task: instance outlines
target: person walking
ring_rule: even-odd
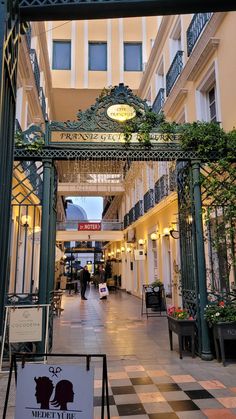
[[[103,265],[100,265],[99,268],[99,284],[106,283],[106,278],[105,271]],[[103,296],[101,297],[99,298],[101,299],[107,299],[107,296]]]
[[[87,300],[87,297],[86,299],[85,295],[87,284],[90,280],[90,273],[89,273],[87,265],[85,265],[83,269],[80,272],[80,279],[81,295],[81,299],[83,300]]]

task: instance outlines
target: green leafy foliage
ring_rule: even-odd
[[[155,126],[156,127],[163,123],[164,123],[164,114],[157,114],[150,110],[146,112],[137,111],[136,116],[132,119],[124,123],[123,128],[125,143],[128,144],[130,143],[133,133],[137,133],[137,138],[139,142],[145,145],[151,145],[150,134],[153,130]]]
[[[28,150],[38,150],[42,149],[45,144],[44,138],[43,137],[39,135],[35,135],[33,139],[29,141],[26,142],[23,135],[22,131],[16,131],[15,134],[15,146],[19,148],[22,148]]]
[[[223,301],[217,304],[210,304],[206,306],[204,312],[204,316],[209,325],[212,326],[217,323],[236,322],[236,305],[232,304],[225,304]]]
[[[158,287],[162,287],[163,285],[163,283],[158,279],[156,280],[152,283],[150,284],[153,288]]]

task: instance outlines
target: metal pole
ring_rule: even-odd
[[[209,332],[206,320],[204,318],[204,309],[207,304],[206,270],[205,261],[204,236],[203,233],[202,210],[201,192],[200,177],[200,163],[201,162],[197,161],[192,162],[193,184],[194,210],[195,221],[196,235],[196,254],[197,258],[196,262],[197,272],[197,276],[199,293],[198,298],[200,311],[199,328],[199,332],[201,335],[202,346],[201,347],[201,358],[204,360],[212,360],[213,358],[210,347]]]
[[[49,296],[47,296],[48,271],[49,259],[48,247],[49,242],[50,206],[50,194],[51,176],[51,172],[52,164],[51,159],[43,162],[44,167],[43,172],[43,188],[42,211],[42,229],[41,233],[40,254],[40,262],[39,285],[39,304],[45,304],[48,300]]]
[[[56,195],[55,180],[55,168],[56,167],[52,166],[51,170],[51,174],[50,197],[50,204],[49,233],[48,252],[49,256],[48,271],[47,294],[47,302],[49,302],[49,297],[50,293],[54,288],[55,265],[55,256],[56,234],[56,210],[55,206],[56,204],[56,200],[55,193]]]
[[[40,250],[40,260],[39,283],[39,304],[45,304],[49,301],[48,288],[48,278],[49,254],[48,250],[49,248],[49,238],[50,216],[50,196],[51,176],[52,160],[45,160],[43,163],[43,184],[42,207],[42,218]],[[42,352],[45,345],[46,333],[45,329],[46,327],[46,319],[45,312],[43,312],[43,320],[42,341],[38,343],[38,350]]]

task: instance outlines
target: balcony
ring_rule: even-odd
[[[170,192],[178,190],[177,189],[177,170],[176,168],[174,169],[170,169],[169,172],[169,188]]]
[[[166,77],[166,95],[168,96],[173,86],[181,72],[183,67],[183,51],[178,50],[176,54],[168,71]]]
[[[40,71],[37,56],[35,49],[31,49],[30,52],[30,57],[33,70],[36,86],[38,93],[39,96],[40,92]]]
[[[143,215],[143,201],[141,200],[139,200],[135,205],[134,209],[135,213],[135,220],[136,220]]]
[[[159,113],[161,110],[164,104],[165,99],[164,94],[164,88],[160,88],[154,101],[152,106],[152,110],[157,113]]]
[[[42,184],[41,173],[39,173],[36,163],[31,161],[22,161],[21,164],[25,174],[28,179],[32,185],[34,194],[41,200],[42,198]]]
[[[18,120],[19,119],[15,119],[15,132],[18,131],[22,132],[21,126]]]
[[[47,118],[46,109],[46,102],[43,88],[41,87],[40,86],[39,99],[40,97],[40,102],[42,110],[43,116],[44,116],[44,120],[48,119]]]
[[[144,212],[147,212],[150,208],[154,207],[155,203],[154,194],[154,190],[152,189],[150,189],[145,193],[144,198]]]
[[[136,208],[132,207],[129,212],[129,225],[132,224],[135,220],[135,209]]]
[[[155,184],[155,203],[158,204],[164,197],[168,196],[169,190],[168,179],[169,181],[168,175],[162,175]]]
[[[28,23],[29,27],[28,25],[28,29],[26,33],[25,32],[27,46],[28,48],[29,54],[31,50],[31,37],[32,29],[30,23]]]
[[[124,219],[124,229],[128,227],[129,225],[129,214],[125,214]]]
[[[187,53],[189,57],[191,53],[206,24],[210,19],[212,15],[212,13],[195,13],[193,17],[189,26],[187,30]]]

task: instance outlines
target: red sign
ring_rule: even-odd
[[[81,223],[79,223],[78,226],[78,230],[81,231],[100,231],[101,229],[101,223],[85,222]]]

